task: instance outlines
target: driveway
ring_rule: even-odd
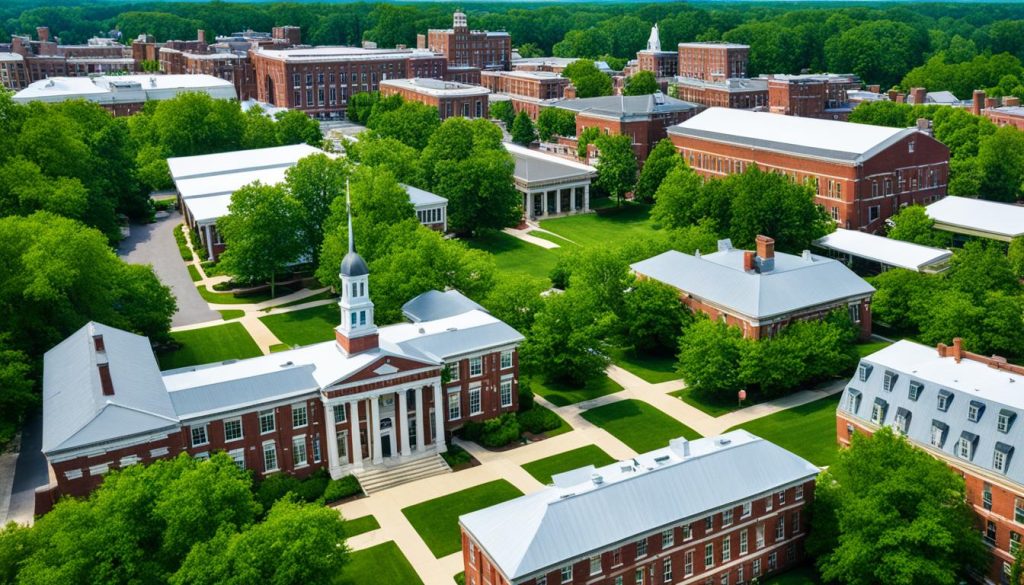
[[[29,418],[22,430],[20,447],[14,469],[13,483],[9,503],[6,515],[0,513],[0,521],[15,521],[21,523],[30,523],[33,519],[35,500],[35,488],[49,484],[48,468],[45,458],[41,452],[42,422],[41,413],[37,413]],[[0,498],[6,498],[0,493]]]
[[[182,260],[173,233],[173,228],[182,222],[182,215],[177,211],[173,211],[167,217],[159,219],[153,224],[132,224],[130,237],[120,243],[118,253],[126,262],[137,264],[148,264],[152,265],[159,279],[171,288],[177,299],[178,309],[172,320],[173,327],[217,320],[221,317],[217,312],[210,310],[207,303],[199,294],[187,271],[186,265]]]

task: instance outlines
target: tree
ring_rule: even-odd
[[[453,117],[445,120],[431,136],[421,154],[420,165],[423,176],[419,183],[425,188],[434,189],[441,178],[440,164],[445,161],[460,161],[468,158],[478,151],[504,151],[502,144],[502,131],[487,120],[470,120],[460,117]]]
[[[278,143],[284,145],[303,143],[318,147],[323,144],[323,137],[318,122],[299,110],[290,110],[277,113],[275,126]]]
[[[354,141],[346,143],[346,152],[350,158],[365,166],[380,167],[391,172],[399,182],[410,184],[418,183],[422,175],[419,158],[420,154],[416,149],[393,138],[384,138],[368,133],[363,133],[358,141]]]
[[[709,219],[701,219],[697,224],[670,230],[668,233],[670,248],[688,254],[695,254],[698,250],[702,253],[711,253],[717,250],[717,243],[719,239],[713,220]]]
[[[500,101],[496,101],[489,106],[490,118],[502,121],[507,129],[511,129],[515,120],[516,114],[510,100],[504,100]]]
[[[910,242],[926,246],[945,247],[951,245],[951,235],[947,232],[940,232],[934,228],[934,220],[928,216],[923,205],[912,205],[902,209],[891,218],[892,225],[888,230],[887,236],[893,239]]]
[[[625,96],[635,96],[653,94],[661,90],[652,71],[640,71],[635,74],[627,78],[622,93]]]
[[[343,158],[333,158],[323,154],[315,154],[304,158],[286,172],[286,185],[291,195],[301,206],[302,241],[305,249],[303,255],[311,259],[315,266],[319,263],[319,257],[323,244],[325,225],[330,214],[332,201],[343,195],[350,172],[348,162]]]
[[[655,199],[655,194],[667,174],[678,164],[682,164],[682,159],[677,152],[670,139],[665,138],[657,143],[645,161],[636,184],[635,196],[639,200],[646,203],[652,203]]]
[[[190,156],[238,149],[242,143],[245,120],[237,102],[215,99],[204,93],[183,93],[171,99],[157,102],[152,114],[149,130],[153,138],[152,143],[161,144],[168,156]]]
[[[359,92],[352,95],[346,109],[346,114],[349,119],[357,124],[366,125],[374,105],[379,99],[379,92]]]
[[[591,293],[580,287],[570,288],[566,292],[547,296],[542,309],[538,314],[523,346],[522,354],[532,370],[553,381],[561,381],[580,386],[592,379],[601,375],[609,362],[604,346],[604,337],[609,329],[608,315],[599,306]]]
[[[835,225],[827,216],[823,208],[815,203],[813,189],[805,185],[793,183],[784,175],[762,172],[755,165],[740,174],[732,175],[723,180],[722,186],[732,190],[731,219],[728,232],[734,244],[739,247],[748,248],[753,246],[757,235],[765,235],[775,238],[776,249],[797,253],[811,247],[812,242],[833,230]]]
[[[655,205],[652,211],[652,217],[656,223],[667,228],[680,228],[694,224],[708,213],[701,201],[703,190],[703,180],[689,166],[686,162],[679,159],[668,171],[658,185],[654,195]],[[642,183],[645,191],[652,181],[649,175],[645,183],[642,172],[637,189],[639,193]],[[661,154],[658,158],[664,159]]]
[[[600,155],[596,168],[598,173],[596,184],[616,199],[617,204],[621,204],[623,196],[635,187],[637,172],[637,159],[633,150],[631,137],[626,135],[605,135],[598,138],[596,142]]]
[[[888,20],[874,20],[859,24],[829,39],[825,44],[825,51],[828,68],[833,71],[852,71],[865,80],[888,87],[898,83],[904,73],[909,70],[919,57],[927,51],[928,45],[927,35],[923,31],[905,23]],[[884,44],[878,41],[885,38]]]
[[[808,541],[808,551],[817,558],[817,566],[824,580],[859,585],[882,582],[912,585],[920,584],[953,585],[969,570],[983,570],[986,554],[979,532],[974,529],[974,514],[966,499],[964,481],[943,462],[918,449],[886,426],[870,436],[855,434],[850,449],[841,450],[837,461],[818,477],[813,507],[811,536]]]
[[[1005,126],[997,129],[995,133],[980,142],[977,159],[978,169],[981,176],[978,194],[983,198],[998,201],[1012,202],[1024,196],[1024,133],[1011,126]]]
[[[515,118],[511,129],[512,141],[523,146],[527,146],[537,139],[537,134],[528,114],[523,110],[518,113]]]
[[[999,291],[1017,295],[1021,293],[1021,285],[1013,270],[1001,244],[991,243],[978,240],[967,243],[962,249],[956,252],[950,262],[950,268],[944,276],[953,286],[979,300],[986,292]]]
[[[10,423],[18,423],[29,410],[38,403],[38,397],[33,393],[32,370],[27,353],[14,348],[9,333],[0,332],[0,412],[4,413],[0,419],[0,425],[10,425],[8,430],[0,430],[0,444],[6,444],[12,437],[17,426]],[[4,577],[4,561],[0,559],[0,580]],[[3,547],[0,545],[0,557],[3,556]],[[0,533],[0,542],[4,541],[1,531]],[[3,582],[9,582],[6,578]]]
[[[493,288],[484,299],[482,303],[490,313],[522,333],[529,332],[536,316],[541,310],[544,303],[541,293],[550,287],[543,279],[528,278],[509,278],[499,279]]]
[[[254,149],[271,147],[279,145],[279,141],[276,124],[273,118],[269,117],[260,105],[254,105],[245,112],[245,127],[242,139],[242,145],[244,149]]]
[[[394,138],[416,149],[423,149],[432,133],[440,126],[440,120],[437,108],[416,102],[404,102],[397,109],[373,114],[369,123],[371,128],[380,136]],[[379,106],[381,101],[375,107]]]
[[[892,269],[870,278],[869,282],[877,289],[872,299],[872,317],[874,321],[884,324],[900,332],[914,332],[922,319],[932,294],[944,288],[941,282],[928,275],[904,269]]]
[[[582,98],[612,95],[612,85],[611,78],[597,68],[593,61],[586,59],[578,59],[563,69],[563,76],[569,78],[575,88],[577,97]]]
[[[298,260],[306,247],[303,236],[304,207],[282,186],[268,186],[257,182],[241,188],[232,194],[227,215],[218,220],[218,228],[228,249],[220,256],[221,269],[245,282],[269,281],[271,286],[271,297],[276,295],[276,276]]]
[[[545,56],[543,52],[535,43],[523,43],[516,48],[521,58],[532,58]]]
[[[576,116],[574,111],[553,107],[549,107],[541,110],[538,116],[537,123],[537,128],[539,136],[542,141],[550,141],[556,136],[564,136],[568,137],[575,136],[576,132]]]
[[[623,317],[621,321],[625,338],[631,343],[635,350],[640,352],[671,353],[678,349],[678,340],[685,325],[693,321],[692,313],[681,304],[678,291],[667,285],[656,281],[647,279],[637,281],[623,297]]]
[[[449,199],[448,224],[453,231],[474,234],[479,234],[482,230],[499,229],[515,225],[522,216],[521,198],[512,181],[514,163],[508,151],[488,150],[475,150],[470,158],[459,161],[443,160],[437,166],[437,177],[436,192]]]
[[[684,330],[679,340],[679,348],[677,368],[689,388],[696,392],[726,400],[733,396],[745,386],[739,374],[738,366],[744,341],[739,329],[718,321],[712,321],[701,314],[694,323]]]
[[[586,159],[588,157],[589,145],[594,143],[601,135],[600,129],[596,127],[588,127],[579,132],[577,139],[577,156],[582,159]]]
[[[1018,279],[1024,279],[1024,237],[1017,237],[1012,240],[1008,248],[1007,257],[1014,274]]]

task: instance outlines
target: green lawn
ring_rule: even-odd
[[[340,576],[333,582],[337,585],[364,585],[370,583],[413,585],[422,585],[422,581],[396,544],[392,540],[372,547],[350,553],[350,562],[343,568]]]
[[[571,426],[563,419],[555,413],[554,416],[558,417],[558,418],[561,423],[558,428],[542,433],[548,438],[553,437],[573,430]],[[539,409],[549,411],[546,407],[535,402],[532,409]]]
[[[888,347],[892,343],[885,341],[870,341],[857,344],[858,353],[861,358],[865,357],[875,352]]]
[[[670,439],[681,437],[694,440],[702,435],[645,402],[630,399],[616,402],[586,411],[582,415],[584,419],[606,430],[634,450],[641,453],[667,446]]]
[[[214,304],[253,304],[272,299],[269,292],[260,293],[242,297],[236,297],[232,292],[215,292],[208,289],[204,286],[198,286],[197,289],[201,297],[209,303]],[[278,296],[289,293],[286,289],[280,288],[277,290]]]
[[[270,353],[275,353],[292,349],[290,345],[283,343],[278,344],[270,345],[269,349]]]
[[[264,310],[266,311],[298,305],[321,300],[332,299],[337,299],[337,296],[331,290],[326,290],[311,296],[281,304]]]
[[[345,521],[345,535],[349,537],[379,529],[380,527],[379,523],[373,515],[369,515]]]
[[[614,348],[609,352],[614,364],[622,368],[652,384],[676,380],[681,377],[675,368],[677,360],[672,356],[663,356],[635,353],[631,350],[620,348]]]
[[[838,451],[836,440],[836,417],[835,413],[841,394],[837,394],[804,405],[783,411],[737,426],[795,453],[819,466],[831,465],[835,461]]]
[[[187,267],[191,280],[194,282],[198,281],[202,279],[201,275],[196,267],[192,264],[188,264]]]
[[[813,567],[807,566],[794,569],[773,577],[767,580],[764,585],[817,585],[821,583],[816,570]]]
[[[230,309],[228,310],[219,310],[218,312],[221,316],[222,319],[226,321],[243,317],[245,315],[245,311],[241,310],[234,310]]]
[[[509,500],[522,495],[520,491],[506,480],[497,480],[405,508],[402,512],[435,556],[440,558],[461,550],[461,538],[458,523],[459,516]],[[378,580],[374,582],[391,582]]]
[[[546,382],[540,377],[529,377],[529,383],[533,392],[543,397],[556,406],[564,406],[610,394],[621,391],[622,387],[604,374],[600,377],[593,379],[581,388],[575,387],[558,382]]]
[[[523,469],[543,484],[549,484],[553,475],[590,465],[600,467],[611,463],[615,460],[594,444],[586,446],[534,461],[523,465]]]
[[[711,399],[692,392],[688,387],[680,390],[672,392],[671,395],[676,397],[688,404],[711,416],[716,417],[762,402],[756,396],[743,401],[741,406],[736,399],[724,402]]]
[[[653,223],[650,218],[651,206],[637,204],[625,204],[622,210],[602,215],[590,213],[540,221],[540,227],[586,247],[597,246],[606,246],[611,241],[624,241],[632,237],[650,235],[653,230]]]
[[[549,282],[549,275],[556,263],[561,252],[561,249],[547,249],[518,239],[505,233],[497,232],[464,241],[469,247],[489,252],[494,255],[496,264],[499,271],[529,276],[542,279]]]
[[[290,345],[308,345],[314,343],[331,340],[335,337],[334,328],[338,326],[340,321],[340,314],[337,306],[330,304],[307,309],[265,316],[259,319],[284,343]]]
[[[159,354],[158,357],[161,369],[165,370],[193,365],[217,362],[232,359],[241,359],[262,355],[258,347],[241,323],[235,322],[221,325],[171,333],[172,338],[182,346],[175,351]]]

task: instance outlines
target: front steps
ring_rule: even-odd
[[[420,479],[451,472],[450,468],[441,456],[436,453],[406,462],[389,465],[386,461],[384,465],[371,467],[354,472],[363,490],[367,495]]]

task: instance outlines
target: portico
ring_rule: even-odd
[[[514,182],[516,188],[522,195],[524,218],[529,219],[590,212],[589,188],[592,180],[596,177],[596,169],[591,166],[515,145],[505,144],[506,149],[512,154],[515,160]]]

